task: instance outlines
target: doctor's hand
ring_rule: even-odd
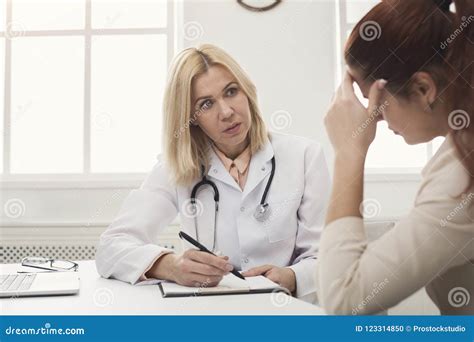
[[[343,81],[336,92],[329,109],[324,120],[325,126],[331,142],[336,153],[340,153],[351,156],[365,156],[371,143],[375,139],[377,122],[383,118],[382,113],[384,106],[380,103],[386,82],[385,80],[377,80],[371,85],[368,96],[369,104],[367,108],[361,103],[355,94],[353,86],[354,81],[351,75],[346,71]]]
[[[154,267],[154,276],[159,279],[171,280],[180,285],[198,287],[202,286],[209,287],[215,286],[222,280],[223,276],[229,273],[233,269],[232,265],[228,263],[228,256],[216,256],[196,250],[191,249],[186,251],[182,255],[168,254],[164,255],[159,259]]]
[[[272,265],[262,265],[248,270],[242,273],[243,277],[248,277],[262,275],[283,287],[290,291],[288,292],[294,293],[296,289],[296,277],[294,272],[291,268],[285,267],[279,267]]]

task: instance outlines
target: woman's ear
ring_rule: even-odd
[[[417,72],[412,76],[411,83],[411,92],[417,96],[421,101],[424,106],[432,108],[432,106],[436,99],[437,95],[437,88],[434,80],[429,73],[425,72]]]

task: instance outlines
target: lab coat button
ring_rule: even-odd
[[[250,260],[246,257],[242,258],[242,260],[243,263],[248,263],[249,261]]]
[[[261,171],[265,171],[267,169],[263,166],[261,169]]]
[[[240,211],[243,212],[245,211],[245,207],[243,205],[241,208],[240,206]]]
[[[217,169],[213,169],[213,171],[216,175],[217,171],[218,173]]]

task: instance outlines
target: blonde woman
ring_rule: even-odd
[[[171,68],[164,100],[164,153],[139,190],[132,191],[124,203],[119,215],[101,237],[96,259],[98,271],[102,276],[116,278],[133,284],[148,278],[168,280],[187,286],[214,286],[231,270],[243,271],[244,276],[263,275],[284,287],[297,296],[314,302],[317,280],[313,275],[316,266],[319,236],[322,228],[330,184],[327,167],[321,145],[305,138],[267,132],[257,103],[256,88],[239,65],[223,49],[210,45],[183,50],[175,59]],[[158,235],[179,215],[182,230],[219,255],[214,256],[191,248],[178,256],[172,250],[159,246]]]

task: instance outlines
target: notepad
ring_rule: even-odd
[[[245,294],[252,293],[266,293],[283,291],[281,292],[288,292],[287,290],[267,278],[263,276],[247,277],[243,280],[231,274],[228,275],[224,276],[221,282],[216,287],[206,287],[205,284],[200,287],[189,287],[170,282],[160,282],[159,287],[163,297],[203,296],[214,295]]]

